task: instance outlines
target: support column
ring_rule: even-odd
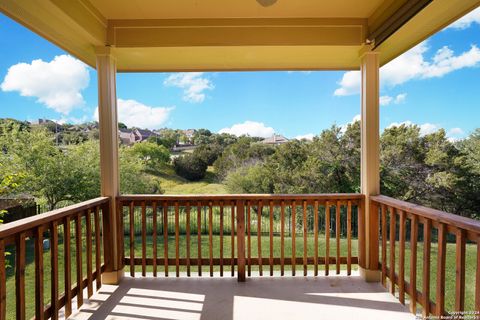
[[[379,126],[379,53],[368,50],[361,52],[361,191],[365,196],[365,202],[363,207],[364,213],[364,233],[364,260],[359,262],[360,275],[368,282],[380,281],[381,274],[378,268],[379,244],[379,220],[378,211],[370,205],[370,196],[380,194],[380,164],[379,143],[380,139]]]
[[[102,196],[106,196],[111,198],[108,213],[104,218],[104,242],[105,270],[102,276],[102,282],[108,284],[118,284],[123,276],[123,263],[121,260],[122,255],[120,251],[121,245],[118,238],[121,222],[117,214],[117,206],[116,199],[119,194],[118,139],[117,105],[116,88],[116,62],[111,52],[109,47],[97,47],[96,50],[97,59],[96,59],[98,82],[98,104],[100,147],[101,193]]]

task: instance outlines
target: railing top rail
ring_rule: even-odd
[[[322,201],[331,200],[360,200],[364,198],[364,194],[354,193],[335,193],[333,194],[218,194],[214,195],[210,194],[161,195],[142,194],[130,195],[122,195],[116,198],[121,201],[140,201],[144,200],[149,201],[185,201],[218,200],[228,201],[241,200],[250,200],[254,201],[261,200],[318,200]]]
[[[0,225],[0,239],[4,239],[20,232],[26,231],[31,229],[63,218],[67,216],[76,214],[77,213],[109,202],[110,197],[99,197],[94,199],[89,200],[76,204],[37,215],[2,225]]]
[[[416,215],[459,228],[479,234],[480,234],[480,221],[465,217],[430,208],[381,195],[376,196],[371,196],[370,199],[375,202],[396,208]]]

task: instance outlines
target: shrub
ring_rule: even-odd
[[[181,156],[175,159],[173,163],[175,171],[178,175],[188,180],[192,181],[196,181],[200,180],[204,178],[208,167],[206,163],[199,157],[193,154],[189,154],[187,155]]]

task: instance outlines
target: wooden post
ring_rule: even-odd
[[[111,197],[108,210],[103,212],[104,226],[104,244],[105,256],[109,258],[105,260],[105,271],[102,276],[102,282],[109,284],[117,284],[123,276],[123,264],[120,260],[121,254],[117,239],[122,230],[118,230],[120,225],[120,217],[118,216],[116,198],[119,194],[118,146],[117,98],[116,95],[116,63],[109,47],[96,47],[97,62],[98,92],[98,104],[100,147],[101,191],[102,196],[106,196]]]
[[[237,200],[236,206],[237,208],[237,218],[236,216],[237,224],[237,272],[238,282],[245,282],[245,223],[245,219],[244,200]]]
[[[380,281],[382,275],[378,269],[379,244],[378,207],[372,206],[369,197],[372,195],[376,195],[380,193],[379,156],[379,56],[378,52],[372,52],[367,48],[360,53],[361,63],[361,168],[361,191],[365,196],[365,204],[364,208],[365,218],[364,230],[365,238],[365,267],[360,266],[360,273],[366,281]]]

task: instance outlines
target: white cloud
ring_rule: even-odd
[[[380,106],[386,106],[390,104],[394,99],[393,97],[387,95],[385,96],[380,96],[379,101]]]
[[[453,128],[448,131],[447,134],[447,135],[451,136],[462,135],[466,133],[462,130],[463,129],[456,127],[458,128]]]
[[[354,116],[351,122],[349,122],[346,124],[340,125],[341,132],[342,134],[345,133],[348,127],[348,125],[351,125],[359,121],[361,121],[361,116],[362,115],[358,114]]]
[[[271,127],[267,127],[264,123],[251,121],[245,121],[244,123],[234,124],[232,127],[219,130],[219,133],[226,133],[231,134],[237,136],[247,135],[255,137],[260,137],[264,138],[271,137],[276,131]]]
[[[399,104],[404,103],[406,99],[407,94],[405,93],[401,93],[403,94],[398,94],[398,95],[394,97],[386,95],[384,96],[380,96],[379,101],[380,105],[382,106],[386,106],[392,104],[390,103]]]
[[[435,132],[439,130],[440,128],[438,125],[429,123],[425,123],[420,125],[420,135],[422,136],[430,134]]]
[[[88,117],[85,115],[79,118],[77,117],[62,117],[59,119],[53,119],[51,120],[59,124],[79,124],[84,123],[88,121]]]
[[[214,86],[210,80],[204,77],[202,72],[184,72],[172,74],[164,81],[164,85],[177,87],[183,89],[183,100],[189,102],[195,103],[199,103],[203,102],[206,96],[204,92],[206,90],[210,90],[214,89]]]
[[[358,71],[347,71],[349,72],[345,72],[340,82],[339,81],[340,88],[336,89],[334,93],[335,96],[344,96],[356,94],[360,93],[361,83],[361,79],[360,72]]]
[[[395,98],[395,99],[394,103],[396,104],[400,104],[405,102],[407,95],[406,93],[401,93],[403,94],[398,94]]]
[[[86,65],[82,62],[68,55],[61,55],[55,57],[52,61],[46,62],[40,59],[34,60],[30,63],[19,63],[10,67],[1,85],[2,91],[18,91],[21,96],[32,97],[37,98],[37,102],[41,103],[49,108],[65,115],[69,114],[75,107],[84,105],[84,101],[81,91],[87,87],[89,83],[89,72]]]
[[[137,101],[129,99],[130,100],[117,99],[118,121],[123,123],[130,127],[135,127],[153,129],[161,127],[167,120],[174,107],[154,107],[145,105]],[[94,114],[94,119],[98,121],[98,107],[97,107]]]
[[[455,142],[464,138],[465,134],[464,130],[463,130],[460,128],[456,127],[449,130],[448,131],[446,135],[449,141],[451,142]]]
[[[312,71],[287,71],[288,74],[301,73],[307,75],[312,73]]]
[[[387,129],[394,127],[399,127],[403,125],[406,126],[418,126],[420,129],[420,136],[424,136],[435,132],[439,130],[440,128],[438,125],[430,123],[426,123],[418,125],[409,120],[402,122],[394,122],[387,126]]]
[[[399,127],[403,125],[406,126],[412,126],[415,124],[409,120],[402,122],[394,122],[387,126],[387,129],[389,129],[393,127]]]
[[[461,18],[447,27],[447,28],[458,29],[462,30],[467,28],[471,26],[471,25],[475,23],[480,24],[480,7],[479,7]]]
[[[473,67],[478,65],[480,61],[480,50],[476,45],[472,45],[469,50],[457,55],[449,48],[445,46],[438,50],[430,61],[427,61],[424,55],[428,50],[426,42],[423,42],[413,48],[384,66],[380,70],[380,77],[382,86],[391,88],[414,79],[424,79],[441,77],[453,71],[468,67]],[[339,96],[351,95],[360,93],[361,81],[360,71],[347,71],[343,76],[339,83],[340,87],[335,90],[334,95]]]
[[[295,139],[300,140],[305,140],[303,139],[311,141],[316,136],[312,133],[307,133],[309,134],[300,135],[296,136]]]

